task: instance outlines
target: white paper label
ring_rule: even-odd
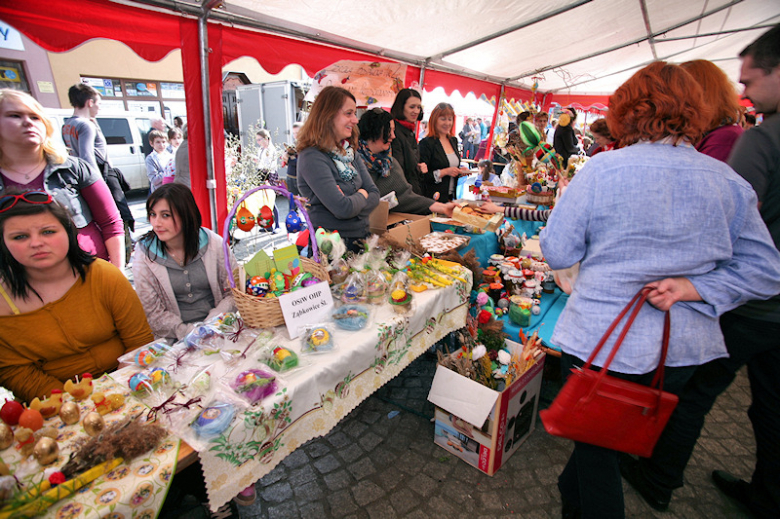
[[[279,300],[290,339],[298,338],[302,327],[308,324],[316,324],[330,319],[330,315],[334,306],[329,285],[325,281],[281,296]]]

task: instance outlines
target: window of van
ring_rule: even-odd
[[[107,144],[133,144],[133,138],[127,118],[121,118],[99,117],[97,120],[106,139]]]

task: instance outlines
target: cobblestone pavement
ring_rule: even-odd
[[[536,430],[493,477],[487,476],[434,444],[433,407],[427,400],[435,369],[435,360],[422,355],[395,379],[368,398],[329,433],[302,446],[256,484],[258,499],[254,505],[239,508],[242,519],[335,518],[361,519],[424,518],[560,518],[560,497],[555,483],[573,447],[570,441],[548,435],[537,418]],[[748,518],[748,513],[718,491],[710,479],[711,470],[722,469],[749,480],[755,463],[755,443],[747,412],[751,400],[748,380],[744,369],[729,389],[719,398],[707,419],[700,439],[685,474],[685,486],[674,493],[669,512],[655,512],[624,482],[627,518],[697,519]],[[549,359],[542,388],[540,408],[548,406],[560,388],[555,359]],[[137,222],[135,239],[150,229],[144,211],[145,196],[134,196],[130,203]],[[246,253],[279,238],[267,235],[258,241],[244,244]]]
[[[254,505],[240,508],[241,518],[352,518],[356,519],[427,518],[560,518],[560,498],[555,482],[572,450],[571,442],[546,434],[537,418],[536,430],[493,477],[485,475],[433,443],[433,405],[426,401],[435,370],[435,360],[423,356],[415,361],[395,379],[367,399],[326,436],[307,442],[256,484],[258,499]],[[686,486],[675,493],[669,511],[665,513],[655,512],[624,482],[627,518],[745,518],[750,516],[715,488],[708,476],[713,469],[724,469],[749,480],[755,461],[755,443],[746,411],[750,401],[749,384],[744,370],[713,408],[685,475]],[[560,388],[560,384],[545,373],[540,408],[546,407]]]

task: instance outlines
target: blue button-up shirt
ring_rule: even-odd
[[[671,308],[671,332],[667,366],[699,365],[727,354],[717,316],[752,299],[764,299],[780,293],[780,255],[759,215],[756,196],[751,186],[727,165],[697,152],[692,147],[658,143],[641,143],[593,157],[574,178],[540,235],[542,251],[552,269],[565,269],[580,261],[580,270],[570,298],[555,327],[552,341],[565,352],[586,360],[609,325],[628,302],[646,283],[669,277],[688,277],[702,298],[701,302],[678,302]],[[645,304],[609,369],[623,373],[640,374],[654,370],[660,358],[663,313]],[[618,334],[616,331],[596,358],[594,364],[602,366]]]

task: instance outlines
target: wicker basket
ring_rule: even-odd
[[[549,206],[552,202],[554,198],[554,192],[550,191],[539,193],[534,193],[529,190],[526,194],[526,200],[530,203]]]
[[[278,298],[257,297],[248,294],[235,286],[232,290],[234,301],[242,319],[249,327],[258,328],[268,328],[283,325],[285,322]],[[326,282],[330,281],[328,274],[324,267],[318,263],[308,258],[300,258],[301,270],[312,274],[313,276]],[[234,283],[238,285],[238,272],[234,270]]]
[[[237,287],[238,282],[237,271],[228,280],[232,288],[235,303],[244,322],[251,327],[275,327],[285,323],[278,298],[260,298],[244,293],[244,287]],[[319,262],[320,257],[316,242],[315,232],[304,205],[298,198],[294,198],[295,204],[306,222],[310,235],[310,244],[315,260],[300,258],[301,271],[310,273],[315,277],[329,283],[329,276],[326,270]],[[228,236],[230,223],[238,208],[244,200],[254,193],[261,190],[272,190],[286,197],[291,195],[284,187],[265,185],[253,188],[246,192],[241,198],[237,200],[226,219],[223,228],[223,236]],[[224,239],[223,244],[224,259],[227,270],[230,271],[228,239]]]

